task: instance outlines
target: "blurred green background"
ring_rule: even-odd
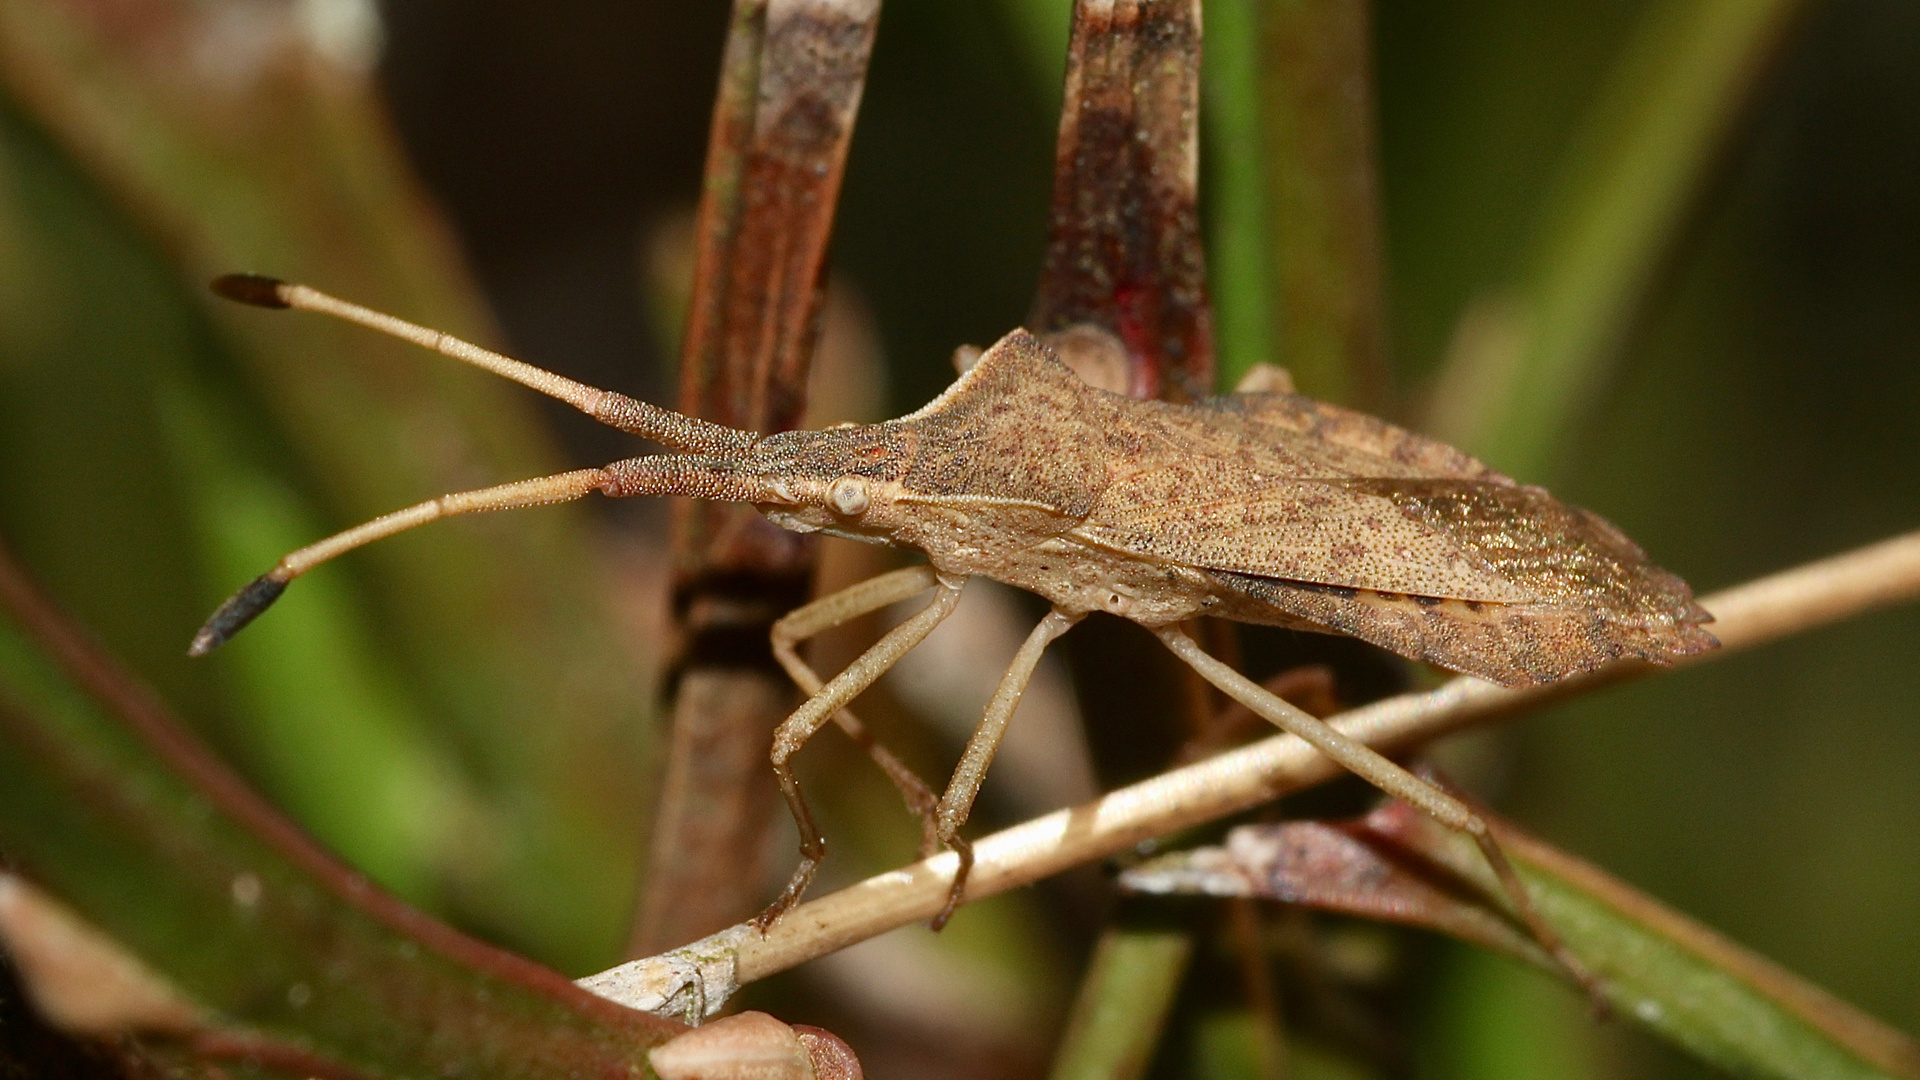
[[[308,320],[218,309],[199,282],[229,268],[298,276],[432,324],[477,334],[577,378],[662,400],[671,386],[671,234],[695,198],[725,4],[389,0],[373,27],[342,2],[190,4],[159,32],[109,6],[6,0],[0,124],[0,533],[45,583],[247,775],[323,840],[417,904],[578,976],[620,959],[653,773],[652,679],[664,653],[660,507],[572,507],[434,527],[329,566],[217,660],[189,664],[183,646],[206,610],[287,548],[427,495],[630,453],[618,435],[436,360]],[[1535,444],[1484,442],[1491,460],[1611,518],[1703,593],[1917,526],[1920,510],[1920,8],[1905,0],[1808,2],[1708,160],[1595,371]],[[1920,1024],[1920,611],[1875,616],[1458,740],[1446,759],[1514,819],[1911,1033]],[[1597,167],[1590,142],[1627,90],[1650,83],[1621,59],[1667,32],[1676,0],[1386,2],[1374,10],[1391,365],[1401,421],[1416,422],[1469,313],[1497,312],[1552,271],[1554,230]],[[953,346],[990,341],[1023,318],[1041,258],[1066,2],[899,3],[886,7],[839,214],[833,268],[871,318],[893,413],[917,406],[948,381]],[[1685,1077],[1710,1072],[1619,1024],[1591,1024],[1580,999],[1543,978],[1462,947],[1403,942],[1392,1012],[1414,1073],[1438,1078]],[[790,1019],[832,1021],[880,1075],[1026,1075],[1042,1065],[1088,934],[1071,888],[984,904],[940,940],[958,996],[1012,995],[975,1045],[916,1047],[912,1018],[829,997],[826,977],[771,990]],[[1234,141],[1247,117],[1211,116],[1202,172],[1213,222],[1235,211],[1213,178],[1257,148]],[[836,849],[844,877],[887,865],[912,847],[905,822]],[[1232,1075],[1192,1017],[1158,1067],[1164,1075]],[[275,59],[248,18],[322,43],[311,65]],[[1296,1057],[1296,1075],[1371,1075],[1324,1049]],[[1229,366],[1264,358],[1258,335],[1224,342]],[[1218,0],[1209,24],[1285,6]],[[932,962],[917,946],[858,970]],[[828,827],[858,830],[858,797]],[[1090,727],[1104,717],[1082,674]],[[1288,326],[1267,324],[1284,361]]]

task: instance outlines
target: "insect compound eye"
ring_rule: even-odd
[[[835,512],[844,516],[855,516],[861,514],[868,508],[870,500],[866,483],[858,477],[844,476],[834,481],[828,492],[828,502]]]

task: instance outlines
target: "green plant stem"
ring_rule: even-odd
[[[1240,152],[1250,160],[1265,152],[1271,204],[1269,234],[1276,264],[1280,357],[1303,393],[1376,411],[1385,403],[1390,381],[1386,370],[1382,210],[1377,155],[1370,2],[1366,0],[1267,0],[1261,6],[1259,79],[1265,138],[1249,140]]]
[[[1204,132],[1202,179],[1209,212],[1207,224],[1210,289],[1214,306],[1218,381],[1228,389],[1253,365],[1278,361],[1272,313],[1275,295],[1273,232],[1269,219],[1267,170],[1264,165],[1260,59],[1261,15],[1259,0],[1205,0],[1202,82]]]
[[[1880,1077],[1920,1078],[1920,1045],[1816,986],[1593,867],[1529,836],[1503,833],[1502,842],[1534,892],[1545,916],[1560,930],[1569,947],[1599,975],[1615,1008],[1706,1060],[1740,1075],[1796,1080]]]
[[[1920,1044],[1780,966],[1733,942],[1596,867],[1495,818],[1499,838],[1545,916],[1600,981],[1602,992],[1613,1009],[1712,1063],[1740,1075],[1796,1080],[1854,1077],[1920,1078]],[[1404,853],[1410,851],[1478,884],[1486,903],[1498,908],[1499,889],[1470,838],[1449,831],[1402,804],[1390,804],[1366,818],[1368,827]],[[1494,947],[1563,978],[1566,974],[1527,941],[1518,949],[1492,942]]]
[[[1193,931],[1177,927],[1138,924],[1123,917],[1104,930],[1082,982],[1051,1072],[1049,1080],[1134,1080],[1144,1074],[1153,1057],[1194,949]]]
[[[1482,810],[1543,914],[1590,973],[1608,1008],[1716,1064],[1740,1074],[1789,1080],[1836,1077],[1920,1077],[1920,1044],[1582,860],[1556,849]],[[1177,852],[1135,867],[1122,876],[1122,887],[1152,894],[1224,896],[1244,905],[1256,898],[1423,927],[1523,961],[1572,984],[1571,974],[1517,923],[1477,843],[1402,802],[1391,800],[1357,821],[1243,826],[1232,831],[1224,845]]]
[[[1692,218],[1707,180],[1726,154],[1759,83],[1805,5],[1804,0],[1655,0],[1597,96],[1597,101],[1562,168],[1532,272],[1513,302],[1482,305],[1480,316],[1503,323],[1492,332],[1460,336],[1468,346],[1451,357],[1434,396],[1429,430],[1518,476],[1544,476],[1574,422],[1595,400]]]

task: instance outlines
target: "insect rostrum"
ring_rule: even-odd
[[[968,576],[984,575],[1040,595],[1054,606],[1009,670],[939,810],[938,836],[963,854],[952,898],[959,901],[968,851],[957,833],[1002,730],[1044,645],[1091,612],[1107,612],[1149,627],[1210,682],[1376,783],[1479,838],[1525,921],[1554,944],[1476,814],[1375,754],[1342,739],[1201,653],[1178,625],[1196,615],[1354,635],[1402,654],[1513,687],[1553,681],[1626,657],[1660,664],[1716,645],[1688,588],[1603,519],[1501,475],[1461,452],[1371,417],[1288,393],[1237,393],[1185,405],[1133,399],[1086,385],[1036,337],[1015,329],[924,409],[890,422],[760,435],[723,428],[579,384],[305,288],[252,277],[217,281],[221,293],[255,305],[316,309],[383,330],[515,379],[680,452],[637,457],[590,469],[431,500],[295,552],[216,612],[193,643],[196,654],[214,648],[277,598],[282,584],[347,549],[442,516],[603,495],[675,495],[752,503],[778,525],[921,550],[929,563],[809,604],[776,627],[776,652],[812,695],[775,736],[774,765],[801,827],[806,862],[768,920],[797,898],[823,849],[785,759],[946,616]],[[796,657],[796,641],[932,586],[936,600],[823,687]]]

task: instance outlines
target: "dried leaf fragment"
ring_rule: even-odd
[[[16,875],[0,873],[0,943],[21,973],[26,990],[43,1017],[55,1027],[77,1036],[110,1036],[136,1032],[182,1035],[203,1027],[202,1012],[141,961],[66,906]]]
[[[718,1020],[678,1036],[649,1052],[649,1061],[662,1080],[860,1080],[862,1073],[857,1059],[842,1040],[819,1028],[789,1026],[766,1013],[749,1011]]]
[[[1334,823],[1308,821],[1242,826],[1230,831],[1225,845],[1171,854],[1129,869],[1120,876],[1122,886],[1135,892],[1165,894],[1184,893],[1269,899],[1434,930],[1552,967],[1545,953],[1480,887],[1377,830],[1372,816],[1358,821]]]

